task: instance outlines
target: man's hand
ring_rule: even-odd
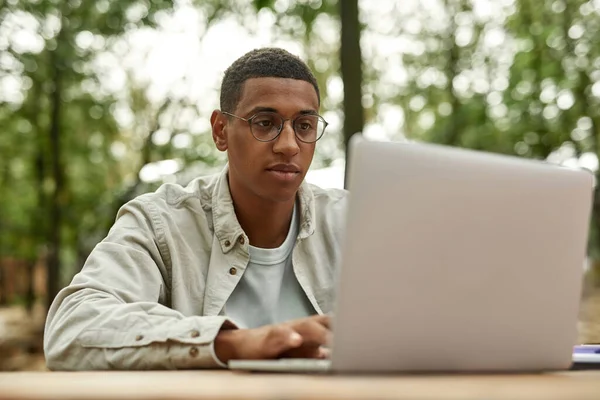
[[[328,357],[328,351],[322,347],[331,343],[330,317],[326,315],[319,315],[274,325],[269,325],[253,329],[227,330],[220,331],[215,340],[214,347],[216,355],[222,362],[226,363],[231,359],[272,359],[284,357],[305,358],[324,358]]]

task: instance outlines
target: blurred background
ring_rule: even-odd
[[[211,111],[217,108],[221,73],[243,53],[261,46],[280,46],[303,58],[315,72],[322,91],[322,114],[330,124],[319,144],[308,180],[323,186],[344,187],[345,146],[351,134],[361,131],[368,137],[383,140],[414,139],[531,158],[591,169],[598,177],[600,146],[600,0],[253,0],[0,0],[0,370],[42,369],[41,340],[46,309],[55,294],[78,272],[92,248],[106,235],[121,204],[168,181],[185,184],[194,177],[219,171],[226,160],[212,144],[209,121]],[[579,330],[581,342],[600,342],[600,202],[595,202],[592,224]]]

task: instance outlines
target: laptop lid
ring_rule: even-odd
[[[586,171],[569,169],[530,160],[426,144],[377,142],[355,140],[351,142],[349,182],[350,195],[347,226],[334,325],[333,369],[339,371],[500,371],[564,369],[569,367],[574,343],[592,198],[593,175]]]

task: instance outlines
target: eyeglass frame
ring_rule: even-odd
[[[259,111],[247,118],[244,118],[228,112],[220,111],[222,114],[240,119],[248,123],[250,130],[252,135],[257,141],[265,143],[271,142],[277,139],[281,134],[285,125],[285,121],[291,121],[295,137],[299,140],[304,143],[309,144],[315,143],[322,138],[329,123],[319,114],[304,114],[292,119],[292,118],[285,119],[279,113],[272,111],[268,111]],[[268,113],[276,115],[280,117],[282,121],[281,127],[278,129],[278,133],[272,139],[266,140],[262,140],[257,138],[254,133],[252,129],[252,119],[262,113]],[[294,125],[296,120],[306,115],[315,116],[321,119],[325,125],[322,132],[315,141],[306,141],[299,137],[297,133]]]

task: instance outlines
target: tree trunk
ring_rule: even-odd
[[[6,281],[7,277],[7,274],[5,274],[4,265],[4,253],[3,255],[4,244],[2,240],[4,236],[4,231],[10,231],[10,227],[6,226],[6,222],[0,219],[0,306],[6,305],[8,301],[6,293],[7,287],[8,286]],[[9,168],[5,160],[5,165],[0,166],[0,193],[5,190],[5,188],[9,187],[8,183],[9,177]]]
[[[39,100],[43,93],[42,84],[43,78],[38,76],[32,88],[32,93],[36,101],[31,102],[30,117],[30,121],[34,123],[37,140],[37,147],[33,166],[35,171],[37,196],[37,211],[31,215],[30,228],[31,234],[35,239],[36,248],[35,253],[31,255],[28,265],[32,265],[28,277],[29,280],[28,285],[27,302],[28,310],[31,311],[36,296],[34,284],[35,277],[34,276],[35,265],[40,256],[42,249],[42,245],[46,244],[49,237],[47,216],[48,208],[48,204],[44,187],[44,182],[47,176],[48,144],[48,139],[43,133],[45,128],[40,119],[43,111]]]
[[[4,258],[3,253],[2,232],[5,228],[0,220],[0,306],[4,306],[7,302],[6,295],[6,286],[3,262]],[[1,184],[0,189],[3,190]]]
[[[360,30],[358,0],[344,0],[339,2],[340,6],[341,26],[341,73],[343,81],[344,91],[343,107],[344,113],[344,125],[343,129],[344,137],[344,143],[347,161],[346,166],[345,187],[347,187],[348,181],[348,168],[349,164],[348,155],[348,146],[350,138],[356,133],[362,132],[364,127],[364,110],[362,106],[362,60],[360,44]]]
[[[4,273],[4,267],[3,262],[1,257],[0,260],[0,306],[3,306],[7,304],[6,287],[7,287],[5,274]]]
[[[61,35],[59,34],[57,38],[57,48],[50,52],[50,65],[53,70],[52,77],[52,82],[53,86],[50,95],[50,103],[51,111],[49,131],[51,158],[51,169],[54,185],[54,189],[50,198],[49,254],[47,268],[47,305],[49,307],[59,290],[60,282],[60,268],[61,264],[60,260],[61,238],[62,214],[62,200],[64,189],[64,173],[62,164],[60,134],[61,110],[62,70],[60,63],[61,61],[58,52],[61,47],[60,43]]]
[[[27,311],[30,313],[32,312],[35,301],[34,280],[35,260],[28,260],[26,265],[27,269],[27,290],[25,298],[25,303]]]

